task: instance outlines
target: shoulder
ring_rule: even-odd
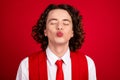
[[[71,55],[74,56],[72,57],[76,59],[78,57],[80,61],[85,62],[87,62],[88,68],[90,69],[94,68],[92,69],[95,69],[95,64],[92,58],[91,58],[80,51],[78,50],[79,51],[71,52]]]
[[[89,79],[90,80],[97,80],[96,73],[96,69],[95,64],[93,60],[93,59],[88,56],[86,56],[88,67]]]
[[[80,51],[81,50],[77,50],[72,52],[71,50],[71,57],[77,58],[81,60],[85,60],[86,58],[85,54]]]
[[[93,60],[93,59],[88,56],[86,56],[88,67],[89,80],[96,80],[96,69],[95,64]]]
[[[25,71],[21,69],[27,69],[28,67],[28,57],[24,58],[20,63],[19,68],[23,71]]]
[[[46,56],[46,52],[42,50],[39,51],[34,53],[28,56],[29,60],[32,59],[32,60],[36,59],[40,57],[40,58],[44,58]]]
[[[37,64],[39,60],[39,62],[43,62],[47,59],[46,54],[46,52],[42,50],[37,52],[36,52],[32,54],[29,56],[28,55],[29,60],[28,61],[29,65],[33,65],[34,64],[39,65]]]
[[[28,80],[28,57],[27,57],[25,58],[21,61],[17,72],[16,79],[17,80],[25,80],[23,79]]]
[[[24,67],[28,65],[28,62],[30,58],[35,59],[37,58],[35,57],[42,56],[46,53],[43,51],[39,51],[37,52],[36,52],[32,54],[27,57],[24,58],[20,63],[20,67]]]
[[[94,63],[93,59],[83,53],[79,50],[78,50],[74,52],[71,52],[72,55],[75,55],[80,58],[82,57],[87,60],[87,63],[90,64],[94,65]]]
[[[91,67],[95,67],[95,63],[94,63],[93,59],[86,55],[85,56],[87,60],[88,65],[91,69]]]

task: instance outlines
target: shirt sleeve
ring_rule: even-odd
[[[96,70],[94,62],[90,57],[86,56],[88,65],[88,73],[89,77],[88,75],[89,80],[97,80],[96,75]]]
[[[16,80],[29,80],[28,75],[29,75],[28,72],[28,57],[26,57],[26,58],[22,60],[19,66],[16,77]]]

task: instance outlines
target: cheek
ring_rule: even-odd
[[[72,31],[69,33],[71,38],[72,36],[73,38],[73,31]]]
[[[71,27],[70,29],[66,29],[68,30],[68,34],[72,37],[73,35],[73,31]]]
[[[65,36],[70,38],[73,37],[73,31],[71,30],[67,30],[66,33],[67,35]]]
[[[52,29],[48,29],[50,28],[46,29],[46,33],[48,37],[49,36],[54,35],[54,30]]]

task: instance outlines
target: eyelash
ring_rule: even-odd
[[[54,25],[58,23],[55,23],[51,22],[50,25]]]
[[[56,25],[58,23],[56,22],[51,22],[50,25]],[[69,23],[67,23],[63,22],[63,25],[69,25]]]
[[[62,23],[65,25],[69,25],[69,23]]]

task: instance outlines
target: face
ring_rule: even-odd
[[[48,44],[59,44],[57,45],[64,44],[68,44],[71,37],[73,37],[73,33],[72,26],[73,28],[72,24],[72,20],[71,17],[67,11],[62,9],[53,9],[55,10],[51,10],[48,14],[46,25],[46,29],[44,31],[45,36],[49,37],[48,38]]]

